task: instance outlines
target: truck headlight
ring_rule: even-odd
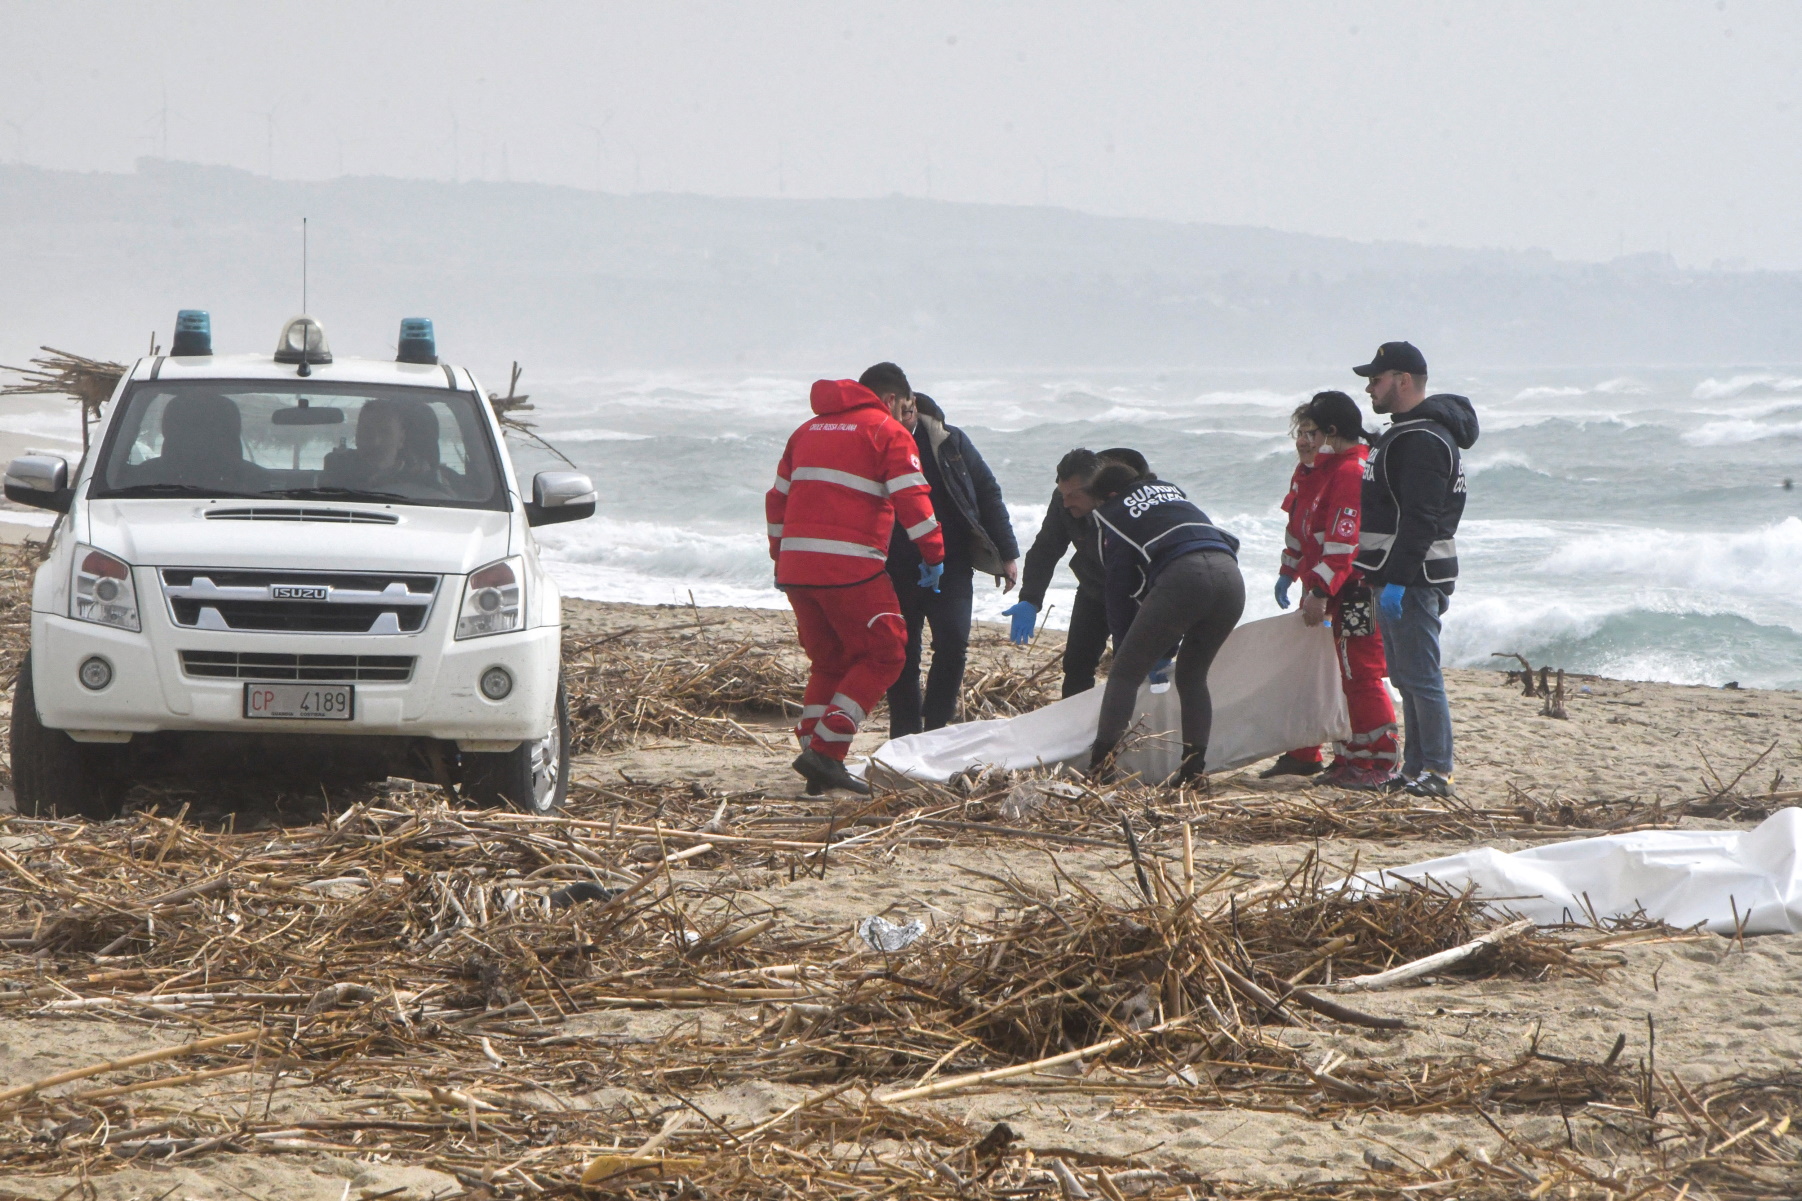
[[[466,581],[454,637],[459,640],[519,630],[523,625],[523,558],[513,557],[492,563],[471,573]]]
[[[138,607],[130,566],[118,558],[83,544],[77,544],[73,558],[70,617],[135,632],[140,630]]]

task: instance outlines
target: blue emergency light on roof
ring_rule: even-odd
[[[212,356],[212,348],[209,312],[202,310],[179,310],[169,354],[176,357],[197,356]]]
[[[436,352],[433,322],[428,318],[402,318],[396,360],[403,363],[435,364],[439,361]]]

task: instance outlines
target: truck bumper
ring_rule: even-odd
[[[90,741],[117,741],[120,735],[172,731],[212,731],[236,734],[301,733],[318,736],[396,736],[465,741],[492,746],[543,737],[555,724],[561,628],[548,626],[458,642],[450,637],[450,605],[440,605],[428,627],[414,635],[302,635],[185,629],[160,622],[156,606],[146,605],[146,629],[138,634],[39,611],[32,614],[32,668],[38,711],[44,725]],[[349,721],[246,718],[243,691],[254,679],[201,677],[184,670],[183,650],[279,654],[412,656],[413,676],[405,682],[355,682],[355,716]],[[89,691],[78,679],[79,665],[93,654],[106,658],[113,671],[109,685]],[[510,694],[497,702],[484,696],[477,682],[494,665],[506,669],[514,683]]]

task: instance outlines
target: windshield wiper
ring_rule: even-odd
[[[106,490],[105,498],[196,495],[212,498],[254,499],[257,494],[226,490],[203,485],[173,482],[127,485]]]
[[[324,497],[356,501],[385,502],[393,501],[408,502],[414,499],[404,494],[377,490],[355,489],[338,486],[318,486],[309,488],[298,488],[267,491],[257,494],[262,496],[296,499]]]

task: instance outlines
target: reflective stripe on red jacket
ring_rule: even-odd
[[[1352,561],[1358,548],[1361,513],[1362,476],[1368,448],[1360,444],[1340,453],[1323,447],[1318,453],[1304,489],[1309,498],[1305,511],[1298,502],[1300,555],[1294,574],[1306,589],[1320,588],[1335,596],[1356,573]]]
[[[1288,492],[1280,506],[1288,516],[1284,536],[1285,545],[1281,558],[1280,576],[1294,579],[1300,577],[1303,546],[1302,522],[1313,504],[1325,477],[1311,465],[1298,463],[1293,472]]]
[[[944,561],[943,541],[913,436],[895,420],[875,394],[856,382],[821,380],[814,383],[810,399],[815,416],[792,433],[777,469],[775,484],[765,495],[771,557],[776,561],[778,585],[831,586],[858,583],[883,571],[894,523],[897,519],[929,565]]]

